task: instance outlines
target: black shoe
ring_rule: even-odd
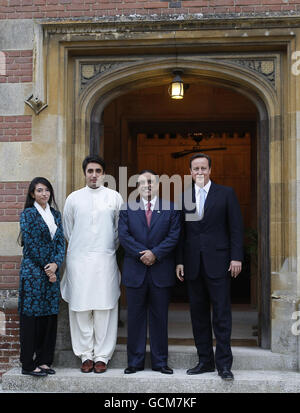
[[[54,369],[50,368],[45,368],[39,367],[41,370],[42,371],[46,373],[47,374],[52,375],[56,374],[56,371]]]
[[[136,371],[140,371],[144,370],[144,368],[140,368],[131,366],[129,366],[124,370],[124,374],[132,374],[138,372]]]
[[[230,369],[225,367],[221,370],[218,370],[218,374],[222,379],[226,381],[230,381],[234,380],[234,376]]]
[[[41,370],[42,371],[29,371],[22,369],[22,374],[27,375],[29,375],[39,377],[43,377],[47,376],[47,373]]]
[[[186,373],[189,375],[202,374],[202,373],[213,372],[215,371],[215,367],[213,365],[204,363],[203,362],[199,362],[194,368],[188,369]]]
[[[152,368],[153,371],[158,371],[164,374],[173,374],[173,369],[172,369],[166,365],[166,366],[156,368]]]

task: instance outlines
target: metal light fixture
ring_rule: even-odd
[[[179,69],[173,70],[173,72],[175,76],[171,83],[169,87],[169,95],[170,95],[172,99],[183,99],[184,93],[184,86],[183,81],[181,78],[181,76],[183,72],[183,70]]]

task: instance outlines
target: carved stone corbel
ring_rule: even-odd
[[[37,115],[49,105],[47,104],[42,102],[38,97],[31,94],[25,101],[26,104],[31,107],[31,108],[35,113]]]

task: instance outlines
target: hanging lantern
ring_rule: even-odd
[[[173,72],[175,76],[171,83],[169,87],[169,95],[170,95],[172,99],[183,99],[184,93],[184,85],[180,75],[184,72],[181,70],[174,70]]]

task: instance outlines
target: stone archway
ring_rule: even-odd
[[[80,149],[84,144],[86,152],[102,152],[101,141],[103,134],[102,114],[105,107],[115,98],[132,90],[150,86],[168,84],[171,80],[173,67],[180,67],[184,69],[185,78],[199,78],[203,81],[229,88],[243,94],[255,104],[259,115],[258,126],[258,206],[259,216],[258,221],[259,235],[259,269],[261,274],[260,301],[261,346],[269,349],[271,341],[270,306],[271,277],[270,272],[270,188],[269,159],[271,139],[276,126],[280,125],[279,98],[275,91],[274,85],[261,73],[254,71],[246,66],[239,66],[231,60],[207,59],[191,56],[180,59],[155,57],[146,61],[116,64],[89,83],[83,92],[77,106],[77,114],[75,118],[79,120],[75,133],[75,139]],[[76,177],[74,183],[76,187]]]

